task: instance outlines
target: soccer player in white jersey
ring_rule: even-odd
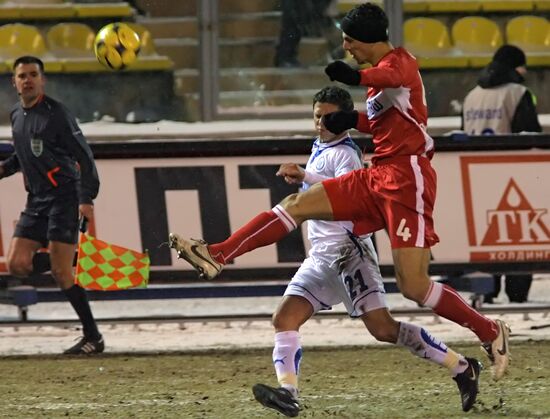
[[[273,324],[275,331],[275,344],[272,358],[279,385],[275,387],[257,383],[253,388],[254,397],[263,405],[276,410],[288,416],[297,416],[299,412],[298,393],[298,375],[302,353],[299,331],[300,327],[319,310],[328,309],[337,304],[343,303],[351,317],[362,319],[369,332],[378,340],[407,347],[413,354],[447,367],[458,383],[462,398],[468,400],[463,409],[468,411],[476,400],[478,379],[472,381],[466,371],[470,365],[479,376],[480,365],[476,360],[464,357],[447,347],[422,328],[409,323],[395,321],[389,313],[384,297],[385,293],[375,251],[369,235],[362,234],[361,224],[348,221],[308,221],[308,238],[312,244],[309,254],[291,280],[273,317]],[[327,179],[333,178],[363,167],[361,151],[346,131],[336,136],[326,129],[322,121],[323,115],[340,110],[350,111],[354,108],[352,98],[346,90],[331,85],[319,91],[313,98],[313,121],[318,135],[313,144],[312,151],[305,169],[294,163],[283,163],[276,174],[290,184],[302,184],[302,190]],[[277,206],[272,210],[278,212],[281,207]]]
[[[374,150],[371,166],[316,183],[306,191],[290,195],[281,201],[277,211],[266,211],[259,214],[221,243],[208,244],[203,242],[186,240],[174,234],[170,239],[171,244],[182,258],[190,262],[204,278],[212,279],[218,275],[227,263],[245,253],[280,240],[306,220],[340,221],[345,220],[361,221],[367,233],[385,229],[389,235],[398,288],[405,297],[431,309],[437,314],[471,330],[479,339],[492,364],[491,372],[495,380],[501,379],[509,367],[509,326],[500,319],[493,320],[476,311],[452,287],[440,282],[431,281],[428,272],[431,252],[430,248],[439,242],[432,217],[436,194],[436,173],[430,162],[434,152],[434,141],[426,131],[428,113],[423,84],[416,59],[405,48],[393,46],[388,38],[388,18],[380,7],[369,2],[355,7],[344,16],[340,23],[343,34],[343,46],[359,64],[371,64],[370,68],[357,70],[341,61],[330,63],[325,70],[330,79],[350,85],[366,86],[366,112],[340,110],[327,114],[323,119],[324,126],[332,133],[339,134],[353,128],[372,135]]]

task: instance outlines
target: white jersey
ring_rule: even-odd
[[[330,309],[334,305],[343,303],[351,317],[358,317],[369,311],[387,307],[384,296],[385,292],[379,268],[377,255],[369,235],[358,237],[353,234],[354,226],[351,221],[330,221],[308,220],[308,237],[311,243],[309,257],[305,259],[287,287],[285,295],[300,296],[309,301],[315,311]],[[326,179],[337,177],[363,167],[360,150],[349,136],[327,143],[322,143],[318,139],[314,142],[311,155],[306,166],[306,175],[302,189],[308,189],[311,185],[306,182],[317,183]]]
[[[363,167],[360,149],[348,135],[339,139],[325,144],[318,139],[313,143],[312,151],[305,169],[307,172],[315,174],[314,178],[319,179],[327,179],[337,177],[352,171]],[[318,256],[326,253],[327,249],[337,244],[347,240],[348,232],[353,232],[353,222],[349,221],[330,221],[308,220],[308,238],[311,243],[310,256]],[[302,187],[303,191],[312,185],[304,182]]]

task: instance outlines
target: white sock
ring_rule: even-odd
[[[433,362],[448,368],[452,375],[454,376],[466,370],[468,364],[463,355],[455,352],[433,336],[423,328],[406,322],[400,322],[400,327],[398,339],[396,343],[401,346],[407,347],[413,354],[419,357]]]
[[[280,332],[275,334],[275,345],[273,351],[273,363],[277,377],[280,386],[287,389],[297,398],[298,392],[298,382],[299,368],[302,355],[299,332],[295,331]]]

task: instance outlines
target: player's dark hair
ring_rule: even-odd
[[[365,3],[356,6],[348,12],[340,22],[340,27],[345,34],[356,40],[367,43],[384,42],[389,41],[388,28],[389,24],[387,15],[382,8],[375,4],[369,3]]]
[[[317,92],[313,97],[313,107],[317,103],[329,103],[338,106],[340,110],[347,111],[352,111],[354,108],[354,103],[352,98],[349,92],[342,88],[335,86],[328,86]]]
[[[20,64],[37,64],[39,67],[41,73],[44,73],[44,65],[43,61],[38,58],[34,56],[22,56],[18,58],[17,58],[14,63],[12,68],[15,72],[16,67]]]

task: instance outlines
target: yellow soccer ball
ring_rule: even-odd
[[[94,45],[95,54],[99,62],[106,67],[112,70],[121,70],[131,65],[137,58],[140,48],[140,39],[137,33],[128,25],[124,23],[110,23],[99,30],[95,38]]]

